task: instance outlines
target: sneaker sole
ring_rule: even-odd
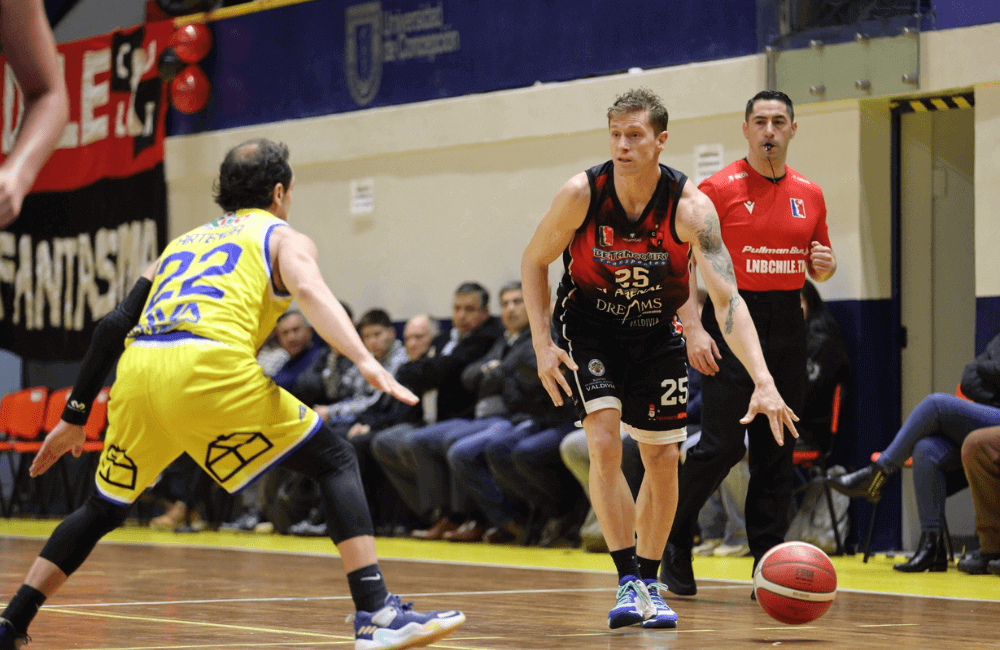
[[[641,627],[647,629],[667,629],[676,628],[677,624],[676,620],[665,619],[667,620],[648,619],[642,622]]]
[[[643,616],[637,612],[633,614],[627,615],[623,614],[613,619],[609,617],[608,623],[610,629],[617,629],[634,625],[643,622]]]
[[[386,645],[373,641],[357,640],[355,644],[355,650],[403,650],[410,648],[427,646],[449,635],[464,623],[466,619],[464,613],[456,616],[429,622],[423,627],[433,627],[425,632],[423,628],[410,637],[395,644]]]

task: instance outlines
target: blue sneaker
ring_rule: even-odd
[[[456,611],[418,613],[412,609],[412,603],[401,604],[399,596],[389,594],[382,608],[374,612],[359,611],[348,617],[348,623],[353,619],[355,631],[355,650],[396,650],[418,646],[425,646],[446,636],[459,627],[465,620],[464,613]]]
[[[638,578],[629,575],[621,578],[617,595],[617,601],[615,607],[610,610],[608,617],[609,627],[614,629],[639,623],[654,615],[656,611],[652,603],[645,585]]]
[[[12,624],[6,619],[0,617],[0,650],[17,650],[26,645],[31,639],[26,635],[19,635]]]
[[[678,616],[665,602],[661,594],[661,590],[667,590],[668,587],[652,579],[647,579],[643,581],[646,587],[653,605],[656,611],[653,616],[641,622],[642,628],[675,628],[677,624]]]

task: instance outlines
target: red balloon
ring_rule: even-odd
[[[212,36],[208,28],[203,23],[192,23],[184,26],[175,31],[171,37],[169,45],[173,47],[178,57],[185,63],[195,63],[204,58],[212,47]]]
[[[200,111],[207,103],[210,93],[210,82],[199,66],[194,64],[189,64],[171,81],[171,100],[176,109],[183,113],[190,114]]]

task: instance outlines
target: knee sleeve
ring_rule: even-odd
[[[321,490],[328,532],[334,543],[362,535],[374,535],[374,528],[361,478],[356,452],[351,443],[335,434],[325,423],[313,437],[281,463],[282,466],[305,475],[316,481]]]
[[[40,556],[56,565],[69,577],[86,559],[101,538],[124,523],[131,508],[131,504],[123,506],[114,504],[96,495],[92,495],[82,506],[72,513],[59,524],[41,551]]]

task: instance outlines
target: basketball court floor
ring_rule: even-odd
[[[1000,647],[1000,576],[966,576],[952,567],[946,573],[902,574],[891,570],[892,559],[877,555],[864,565],[860,555],[832,558],[838,574],[838,594],[829,612],[811,624],[791,627],[772,620],[750,598],[750,558],[695,558],[699,592],[694,598],[667,597],[680,618],[677,630],[607,629],[606,615],[614,600],[616,579],[609,556],[579,551],[379,538],[377,542],[387,586],[420,609],[462,609],[469,619],[461,629],[432,647],[456,650],[576,649],[583,650],[641,649],[836,648],[923,648],[964,649]],[[353,609],[338,557],[329,539],[228,533],[175,534],[128,526],[111,534],[56,596],[47,602],[31,627],[32,650],[154,650],[290,648],[304,649],[353,648],[352,626],[343,620]],[[11,595],[57,521],[0,520],[0,603]]]

